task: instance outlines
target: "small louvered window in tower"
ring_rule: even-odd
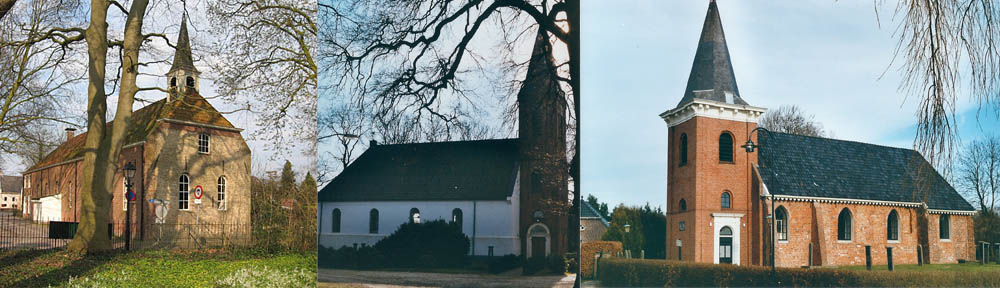
[[[722,133],[719,138],[719,162],[733,162],[733,138],[731,134],[727,133]]]

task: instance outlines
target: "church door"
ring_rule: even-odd
[[[733,250],[733,240],[732,233],[731,229],[727,226],[722,228],[720,232],[718,252],[720,264],[732,264],[733,262],[732,254]]]
[[[532,254],[531,254],[533,258],[540,257],[544,257],[546,253],[546,241],[545,237],[536,237],[531,237],[532,245]]]

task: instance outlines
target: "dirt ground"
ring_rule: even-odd
[[[573,287],[576,274],[572,274],[565,276],[536,276],[473,274],[457,274],[409,272],[365,271],[330,269],[318,269],[318,287],[452,287]]]

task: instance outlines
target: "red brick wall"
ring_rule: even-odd
[[[738,213],[743,214],[740,227],[740,260],[742,265],[751,264],[754,240],[751,232],[756,225],[750,221],[753,198],[749,189],[750,176],[749,171],[750,164],[756,162],[756,153],[747,153],[739,147],[757,124],[704,117],[695,117],[668,130],[668,204],[670,208],[667,247],[668,259],[677,259],[676,239],[681,239],[683,243],[682,253],[684,260],[693,260],[699,262],[714,262],[714,235],[716,227],[708,226],[713,220],[712,213]],[[724,131],[733,135],[733,163],[724,163],[719,161],[719,137]],[[681,133],[686,133],[688,140],[688,164],[679,167],[680,148],[679,141]],[[721,208],[721,196],[724,191],[729,191],[731,198],[731,208]],[[678,204],[682,197],[687,203],[687,212],[679,212]],[[686,221],[686,231],[678,231],[679,221]]]
[[[931,263],[955,263],[960,259],[971,260],[975,260],[975,249],[973,235],[973,221],[970,216],[950,215],[950,239],[941,239],[939,236],[939,224],[940,214],[928,214],[928,223],[929,257]]]

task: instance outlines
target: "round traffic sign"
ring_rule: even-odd
[[[133,190],[134,189],[129,188],[126,193],[125,196],[128,201],[134,201],[135,199],[135,194]]]
[[[200,186],[196,186],[194,190],[194,198],[197,199],[201,199],[202,197],[203,192],[203,188],[199,185]]]

